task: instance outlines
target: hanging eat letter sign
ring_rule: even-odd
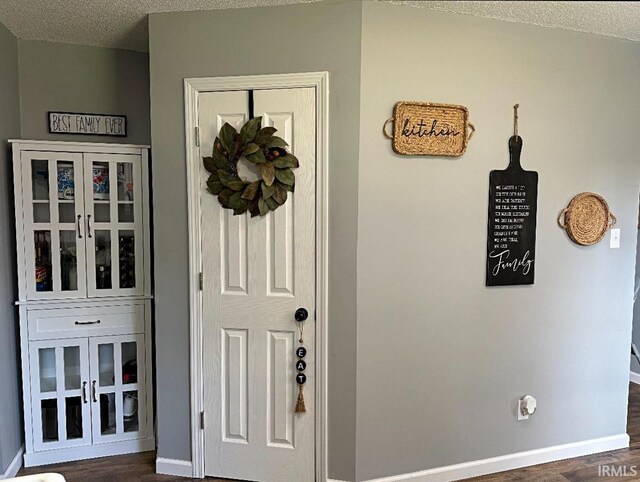
[[[468,120],[468,111],[466,107],[459,105],[402,101],[395,104],[394,111],[394,117],[386,121],[383,130],[385,136],[393,141],[392,146],[394,151],[398,154],[406,155],[459,156],[465,152],[468,140],[472,137],[475,128]],[[393,122],[393,135],[389,134],[386,129],[388,123]]]
[[[525,171],[520,164],[520,156],[523,144],[522,138],[517,135],[517,104],[514,108],[514,135],[509,140],[510,163],[506,170],[492,170],[490,176],[486,274],[486,286],[515,285],[534,284],[537,198],[538,173],[534,171]]]

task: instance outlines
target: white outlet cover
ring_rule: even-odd
[[[527,420],[529,419],[529,415],[527,415],[523,414],[523,401],[521,398],[518,402],[517,415],[517,419],[518,421],[523,420]]]
[[[621,229],[617,228],[615,229],[611,229],[610,240],[610,247],[611,249],[615,249],[620,248],[620,230]]]

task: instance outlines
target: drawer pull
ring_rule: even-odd
[[[87,325],[100,324],[101,322],[101,320],[97,319],[99,320],[87,321],[75,321],[75,325]]]

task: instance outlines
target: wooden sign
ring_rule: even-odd
[[[534,284],[537,199],[538,172],[523,170],[520,164],[520,157],[522,146],[522,139],[516,135],[509,139],[510,163],[506,170],[493,170],[490,174],[486,275],[486,286],[515,285]]]
[[[466,107],[460,105],[414,102],[398,102],[394,108],[394,117],[386,122],[383,130],[386,136],[393,141],[392,145],[393,149],[397,154],[407,155],[460,156],[465,152],[468,142],[475,130],[472,124],[468,120],[468,111]],[[388,122],[393,122],[393,134],[389,135],[386,130]]]
[[[58,134],[70,134],[93,135],[126,137],[127,117],[123,115],[93,114],[61,112],[48,112],[49,133]]]

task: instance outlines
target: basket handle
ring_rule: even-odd
[[[472,138],[475,132],[475,127],[471,122],[467,122],[467,128],[471,131],[468,135],[467,140],[468,141]]]
[[[566,225],[564,223],[563,225],[562,219],[568,210],[567,208],[566,208],[562,210],[558,216],[557,221],[558,224],[562,229],[566,229]]]
[[[610,214],[610,219],[609,228],[611,228],[616,225],[617,221],[617,217],[612,213],[610,211],[609,216]]]
[[[387,126],[390,122],[393,123],[393,118],[390,118],[384,123],[383,128],[383,132],[384,136],[388,139],[393,139],[393,136],[387,132]]]

